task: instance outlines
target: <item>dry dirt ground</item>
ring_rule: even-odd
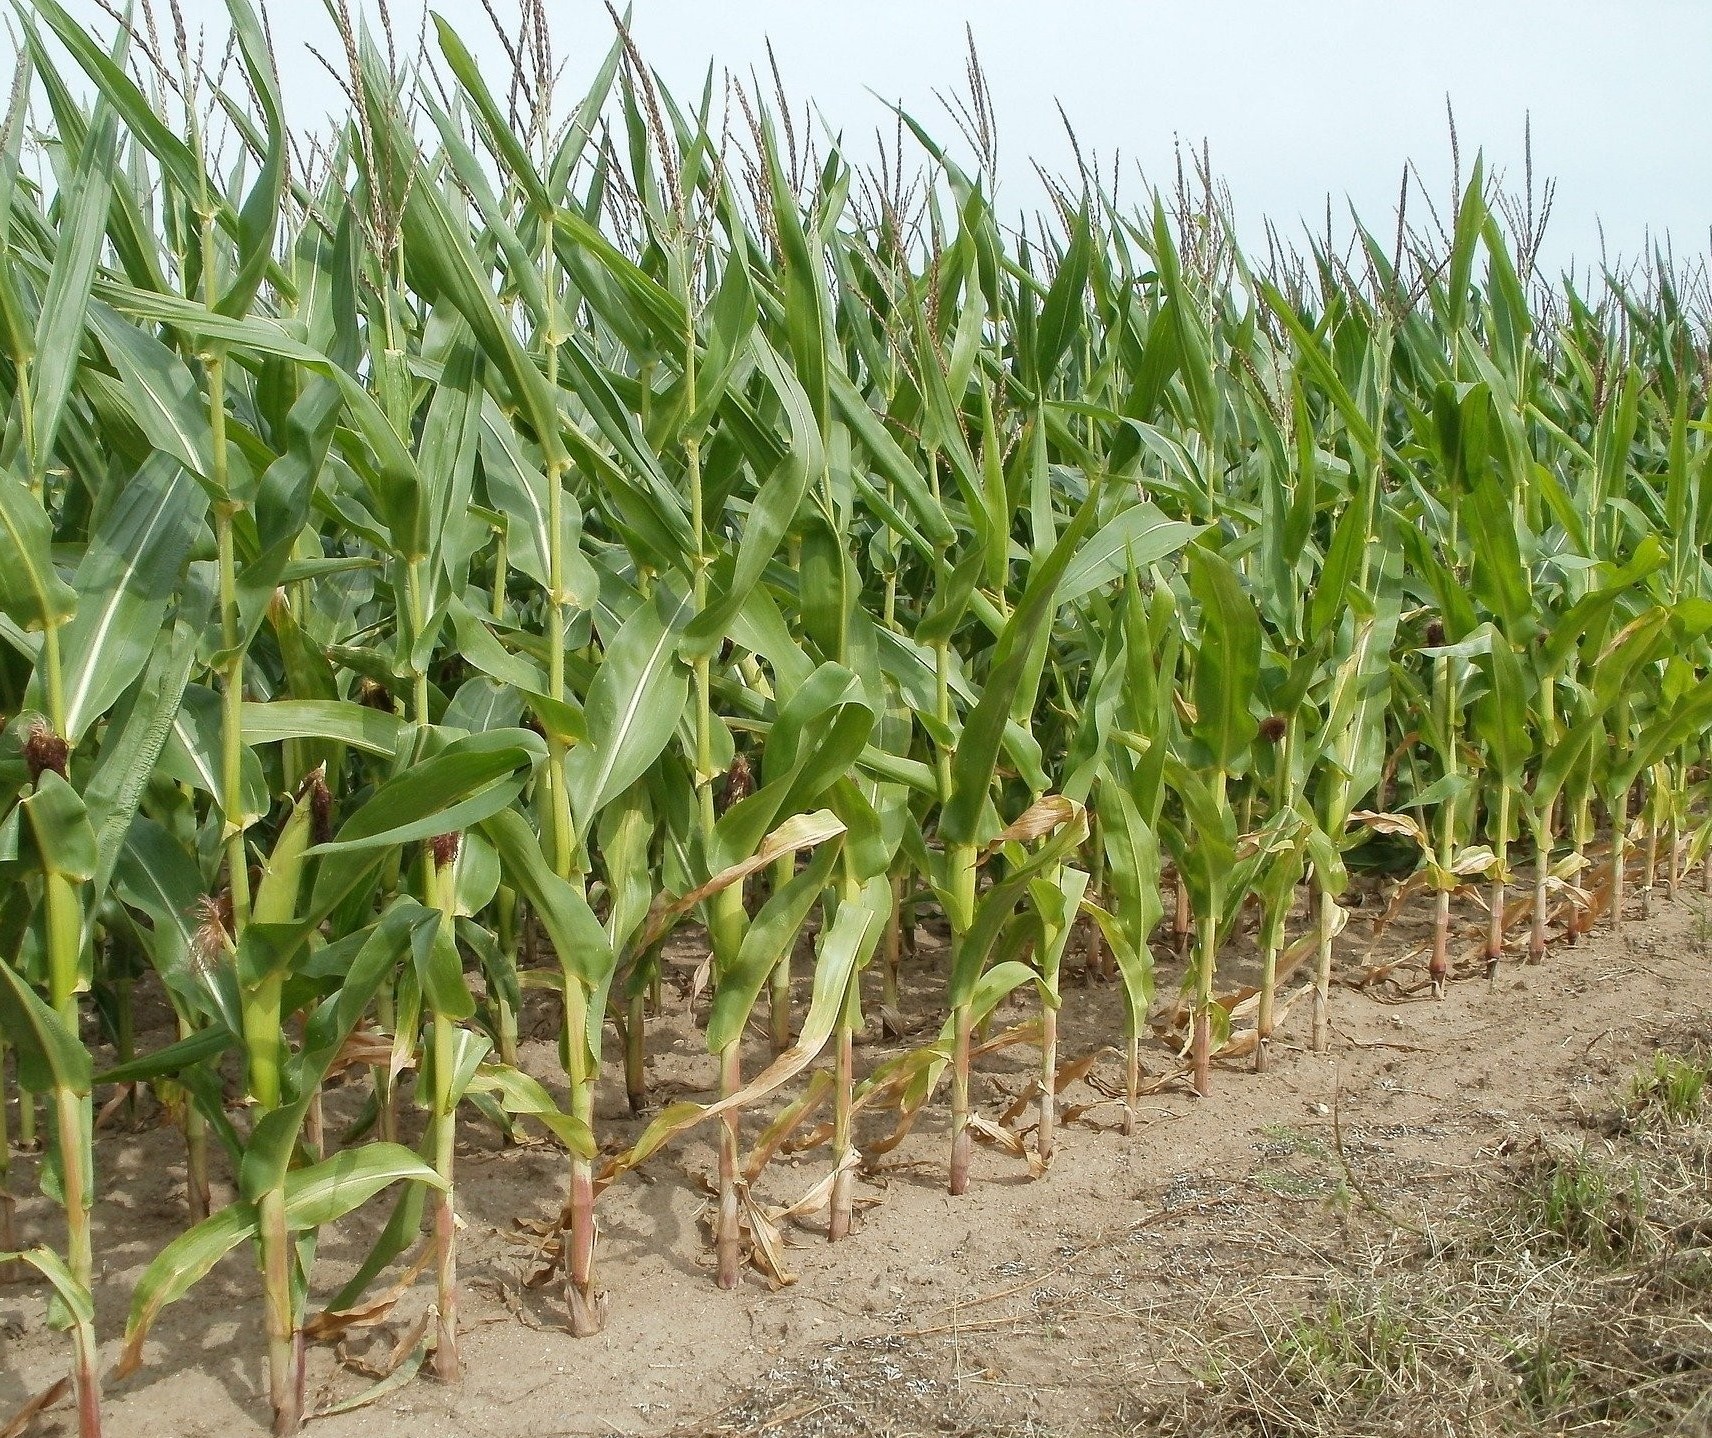
[[[1576,947],[1554,946],[1541,967],[1506,962],[1494,988],[1471,974],[1437,1003],[1418,988],[1419,921],[1398,924],[1383,940],[1401,983],[1335,990],[1330,1055],[1309,1053],[1307,1002],[1291,1010],[1267,1074],[1222,1064],[1208,1100],[1171,1087],[1145,1100],[1135,1136],[1122,1138],[1111,1106],[1064,1127],[1053,1167],[1035,1182],[1014,1158],[980,1148],[967,1197],[944,1193],[945,1118],[941,1102],[860,1187],[857,1232],[830,1246],[808,1221],[787,1228],[796,1283],[774,1291],[753,1271],[735,1293],[714,1289],[703,1218],[713,1149],[696,1133],[601,1196],[599,1270],[613,1292],[605,1334],[579,1341],[562,1331],[554,1291],[523,1286],[536,1263],[523,1225],[556,1217],[566,1162],[551,1145],[501,1148],[487,1124],[465,1121],[459,1155],[466,1380],[451,1390],[423,1376],[361,1409],[316,1420],[322,1438],[553,1438],[557,1435],[1105,1434],[1198,1431],[1194,1414],[1242,1387],[1267,1314],[1322,1310],[1339,1285],[1378,1276],[1477,1205],[1488,1178],[1541,1137],[1572,1136],[1673,1025],[1710,1033],[1707,982],[1711,904],[1694,886],[1615,946],[1604,927]],[[107,1397],[112,1438],[219,1438],[265,1431],[256,1272],[243,1250],[231,1256],[158,1324],[145,1367]],[[136,1275],[182,1224],[182,1153],[177,1131],[144,1121],[108,1125],[97,1138],[98,1297],[104,1353],[110,1360]],[[61,1337],[45,1329],[41,1289],[21,1282],[0,1289],[0,1415],[63,1371]],[[680,994],[671,1021],[650,1032],[652,1084],[663,1098],[710,1092],[716,1076]],[[1067,984],[1060,1053],[1085,1053],[1122,1031],[1115,986]],[[977,1088],[983,1111],[995,1117],[1025,1085],[1035,1050],[1023,1044],[985,1059]],[[323,1300],[366,1251],[368,1219],[324,1234],[314,1280]],[[774,1161],[758,1187],[769,1203],[796,1199],[824,1172],[826,1148]],[[311,1404],[325,1408],[368,1383],[321,1346],[311,1351]],[[20,1241],[58,1241],[52,1214],[36,1198],[19,1204]],[[1366,925],[1357,917],[1340,940],[1340,974],[1350,981],[1366,969]],[[541,1013],[524,1062],[546,1080],[554,1068],[550,1013]],[[636,1131],[620,1091],[603,1096],[602,1130],[621,1140]],[[1423,1418],[1368,1431],[1480,1432],[1483,1424]],[[425,1282],[373,1343],[386,1349],[428,1298]],[[1242,1433],[1304,1432],[1263,1419],[1253,1403]],[[13,1191],[34,1193],[33,1160],[13,1162]],[[1105,1058],[1094,1077],[1121,1083],[1117,1059]],[[1065,1098],[1087,1104],[1098,1096],[1080,1084]],[[70,1432],[63,1408],[40,1425]],[[1155,1046],[1148,1063],[1164,1072],[1171,1055]],[[928,1006],[935,982],[924,972],[917,987]],[[862,1070],[888,1050],[859,1049]]]

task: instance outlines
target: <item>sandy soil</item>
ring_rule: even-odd
[[[466,1381],[451,1390],[423,1376],[362,1409],[317,1420],[324,1438],[624,1434],[923,1432],[1064,1433],[1134,1430],[1156,1393],[1195,1381],[1180,1352],[1164,1358],[1141,1342],[1150,1316],[1194,1326],[1216,1295],[1256,1268],[1313,1282],[1348,1216],[1326,1200],[1353,1179],[1400,1218],[1454,1199],[1454,1180],[1531,1133],[1560,1126],[1673,1015],[1704,1006],[1710,902],[1695,889],[1632,927],[1620,953],[1604,928],[1575,947],[1555,946],[1542,966],[1505,963],[1495,989],[1471,974],[1435,1003],[1418,986],[1425,929],[1413,911],[1388,931],[1376,956],[1358,915],[1341,938],[1332,1053],[1307,1052],[1308,1004],[1292,1009],[1265,1076],[1221,1065],[1209,1100],[1171,1089],[1145,1100],[1136,1136],[1121,1138],[1111,1106],[1064,1127],[1051,1171],[1035,1182],[1016,1159],[978,1148],[970,1194],[955,1200],[944,1193],[945,1113],[936,1103],[901,1147],[860,1184],[857,1233],[829,1246],[810,1220],[789,1229],[795,1285],[774,1291],[755,1272],[732,1294],[713,1286],[703,1210],[714,1150],[695,1133],[602,1195],[600,1270],[613,1299],[605,1334],[577,1341],[562,1330],[554,1289],[523,1286],[536,1264],[525,1225],[556,1217],[567,1164],[550,1145],[505,1148],[479,1119],[464,1122],[459,1154]],[[212,1438],[266,1431],[257,1279],[248,1253],[240,1250],[160,1320],[143,1370],[107,1396],[113,1438]],[[97,1137],[99,1300],[105,1354],[112,1355],[135,1277],[182,1225],[182,1144],[174,1129],[111,1125]],[[21,1283],[0,1288],[0,1414],[62,1372],[62,1337],[46,1330],[40,1289]],[[668,990],[668,1020],[650,1030],[650,1075],[657,1097],[705,1096],[716,1080],[684,998]],[[1067,982],[1060,1054],[1086,1053],[1122,1031],[1116,987]],[[314,1284],[323,1299],[360,1258],[383,1212],[324,1234]],[[993,1118],[1025,1087],[1036,1050],[1020,1045],[986,1059],[976,1092]],[[770,1203],[796,1199],[824,1173],[825,1147],[774,1161],[757,1188]],[[311,1352],[310,1401],[319,1407],[353,1396],[368,1383],[321,1346]],[[550,1080],[552,1012],[526,1015],[525,1067]],[[615,1140],[637,1132],[612,1065],[600,1125]],[[19,1203],[20,1241],[58,1241],[51,1210],[34,1198]],[[426,1280],[373,1341],[384,1350],[427,1302]],[[1388,984],[1355,987],[1376,957],[1400,965]],[[14,1160],[13,1191],[34,1192],[33,1160]],[[917,972],[915,1013],[932,1004],[935,976]],[[858,1050],[861,1071],[895,1050],[876,1043]],[[1238,949],[1220,972],[1238,979],[1253,956]],[[1121,1085],[1116,1056],[1103,1059],[1094,1078]],[[1099,1094],[1077,1084],[1065,1101],[1090,1104]],[[1147,1061],[1162,1074],[1173,1060],[1156,1046]],[[878,1114],[860,1136],[885,1131]]]

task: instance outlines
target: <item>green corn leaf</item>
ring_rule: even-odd
[[[9,963],[0,963],[0,1021],[16,1057],[20,1085],[29,1092],[44,1093],[62,1089],[82,1097],[91,1093],[93,1063],[78,1036]]]
[[[286,1176],[285,1217],[291,1231],[313,1231],[352,1212],[390,1184],[403,1181],[419,1183],[436,1190],[445,1188],[444,1180],[411,1151],[395,1143],[369,1143],[357,1149],[344,1151],[322,1162]]]
[[[524,730],[498,730],[458,739],[431,758],[386,783],[342,825],[332,841],[314,846],[307,853],[314,856],[385,849],[472,827],[508,806],[523,784],[516,771],[533,768],[544,760],[544,746],[538,737]]]
[[[229,1029],[217,1024],[201,1029],[187,1037],[153,1052],[95,1075],[93,1082],[100,1084],[126,1084],[148,1082],[159,1078],[177,1075],[190,1068],[218,1057],[236,1046],[238,1041]]]
[[[1306,633],[1316,639],[1323,638],[1340,622],[1348,607],[1348,591],[1358,574],[1364,554],[1371,539],[1372,518],[1369,492],[1364,485],[1344,508],[1333,531],[1332,539],[1309,605]]]
[[[1094,525],[1098,489],[1086,500],[1049,555],[1031,569],[1028,584],[999,641],[993,668],[977,705],[966,722],[954,756],[952,794],[940,816],[940,835],[950,844],[971,844],[979,841],[981,816],[1004,736],[1005,727],[1017,698],[1035,639],[1055,609],[1062,576]]]
[[[587,1159],[596,1158],[598,1150],[595,1138],[587,1123],[575,1115],[561,1111],[547,1090],[536,1080],[517,1069],[499,1063],[485,1063],[477,1068],[469,1085],[469,1091],[494,1095],[505,1113],[536,1119],[572,1152]]]
[[[97,845],[84,800],[67,781],[51,770],[42,773],[34,793],[19,802],[30,829],[36,861],[43,873],[81,884],[94,877],[98,861]]]
[[[125,1378],[142,1365],[144,1341],[161,1311],[184,1295],[226,1255],[257,1232],[256,1208],[241,1200],[226,1207],[170,1242],[150,1263],[134,1287],[122,1354],[112,1371],[115,1378]]]
[[[1036,330],[1034,351],[1030,359],[1031,381],[1038,392],[1045,393],[1066,351],[1074,341],[1085,320],[1084,295],[1093,259],[1094,243],[1089,213],[1085,207],[1076,217],[1071,230],[1070,243],[1055,272],[1044,302]]]
[[[505,883],[526,899],[535,909],[565,970],[593,991],[609,980],[614,960],[613,949],[581,890],[556,874],[543,855],[539,840],[522,814],[504,809],[481,822],[481,832],[498,854]],[[591,1011],[591,1024],[600,1024],[601,1014]]]
[[[96,300],[89,305],[93,327],[119,374],[132,418],[162,458],[173,457],[205,485],[213,485],[213,440],[206,402],[198,391],[196,380],[180,357],[155,338],[124,319],[109,306]]]
[[[195,659],[197,626],[183,621],[194,609],[194,600],[180,597],[180,622],[170,631],[161,631],[141,679],[126,701],[111,716],[94,772],[87,782],[84,798],[97,843],[97,862],[93,880],[93,893],[104,895],[145,793],[171,735]]]
[[[1076,604],[1090,594],[1123,577],[1131,567],[1141,572],[1177,553],[1205,531],[1202,526],[1169,519],[1153,505],[1142,503],[1124,509],[1089,538],[1067,569],[1059,591],[1060,605]]]
[[[821,934],[810,1003],[796,1041],[742,1088],[710,1105],[682,1102],[666,1106],[629,1148],[609,1162],[604,1175],[609,1179],[637,1166],[680,1134],[731,1109],[751,1105],[802,1072],[827,1043],[845,1009],[852,975],[871,958],[883,927],[882,915],[891,900],[884,879],[873,880],[864,886],[860,897],[841,903],[831,925]]]
[[[770,121],[762,120],[762,150],[771,191],[772,213],[782,257],[780,284],[783,293],[786,335],[794,366],[816,427],[824,432],[830,416],[830,372],[833,367],[830,343],[832,324],[824,283],[825,268],[817,235],[812,237],[802,226],[797,197],[784,173]]]
[[[682,631],[691,614],[689,597],[675,599],[661,590],[656,602],[639,605],[613,638],[588,693],[583,712],[588,738],[566,758],[566,771],[579,835],[586,835],[601,808],[624,791],[654,763],[674,733],[688,697],[688,672],[677,657]]]
[[[14,471],[0,468],[0,611],[25,630],[37,631],[65,622],[75,612],[78,594],[56,573],[51,554],[52,527],[40,500]]]
[[[1518,547],[1516,516],[1499,482],[1491,476],[1474,484],[1467,500],[1469,535],[1477,556],[1471,579],[1476,593],[1498,617],[1505,635],[1514,642],[1526,637],[1525,625],[1534,611],[1532,587]]]
[[[718,975],[707,1030],[708,1051],[718,1053],[741,1036],[761,991],[775,967],[796,942],[804,923],[826,886],[838,853],[837,846],[822,846],[808,865],[768,898],[745,931],[739,952],[726,973]]]
[[[33,342],[34,365],[31,373],[34,446],[32,479],[39,480],[49,465],[80,361],[86,310],[106,231],[116,153],[117,115],[106,101],[99,103],[67,194],[61,228],[63,242],[58,248],[41,305]],[[121,38],[117,60],[122,65],[125,46]]]
[[[1481,658],[1481,666],[1487,682],[1487,693],[1476,703],[1475,720],[1485,740],[1501,783],[1519,787],[1524,766],[1532,751],[1528,729],[1528,699],[1524,666],[1508,640],[1494,631],[1489,649]]]
[[[1111,926],[1107,927],[1125,990],[1127,1022],[1131,1036],[1141,1033],[1153,994],[1153,964],[1147,938],[1165,911],[1160,891],[1161,866],[1157,839],[1139,807],[1123,783],[1100,783],[1098,802],[1107,865],[1106,876],[1114,901]]]
[[[75,1325],[92,1325],[95,1317],[94,1300],[86,1287],[76,1279],[63,1259],[45,1246],[32,1249],[0,1253],[0,1265],[19,1260],[34,1268],[51,1286],[58,1301],[65,1309]]]
[[[249,89],[261,112],[265,129],[261,168],[237,215],[237,264],[234,275],[214,307],[222,313],[239,317],[247,311],[272,263],[276,232],[287,181],[287,137],[271,42],[250,0],[226,0],[231,29],[249,84]]]
[[[245,702],[242,708],[242,723],[246,744],[263,745],[297,739],[330,739],[384,759],[393,759],[410,727],[395,714],[345,700],[277,700],[265,703]]]
[[[481,123],[483,137],[497,156],[505,161],[510,178],[522,187],[531,204],[543,215],[555,208],[527,152],[491,94],[473,58],[451,25],[438,12],[432,16],[440,49],[459,86]]]
[[[807,392],[766,343],[756,338],[758,368],[772,386],[789,421],[792,439],[776,469],[762,484],[749,507],[729,581],[721,586],[724,592],[688,625],[683,636],[686,657],[716,652],[733,619],[767,569],[798,512],[812,479],[818,476],[825,463],[820,432]]]
[[[1208,749],[1214,769],[1229,773],[1246,753],[1259,726],[1250,709],[1258,682],[1262,642],[1260,620],[1234,569],[1216,552],[1203,548],[1195,550],[1190,567],[1190,588],[1201,607],[1202,634],[1194,668],[1194,694],[1197,717],[1192,733]]]
[[[90,539],[73,581],[79,598],[77,612],[62,632],[65,736],[74,745],[142,673],[156,647],[166,610],[181,586],[185,560],[206,509],[206,497],[190,477],[169,457],[157,455],[141,468]]]

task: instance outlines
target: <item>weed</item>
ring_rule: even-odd
[[[1518,1379],[1520,1396],[1523,1404],[1535,1418],[1547,1419],[1575,1403],[1582,1375],[1579,1366],[1560,1351],[1548,1333],[1517,1341],[1508,1357],[1508,1366]]]
[[[1254,1182],[1263,1189],[1287,1198],[1297,1199],[1324,1198],[1334,1196],[1334,1191],[1323,1178],[1307,1177],[1282,1170],[1269,1169],[1258,1171],[1254,1176]]]
[[[1301,1381],[1339,1391],[1369,1394],[1411,1384],[1419,1375],[1420,1355],[1408,1318],[1378,1294],[1370,1302],[1357,1295],[1333,1295],[1322,1315],[1299,1318],[1283,1332],[1279,1346],[1287,1373]]]
[[[1704,958],[1712,955],[1712,907],[1699,900],[1692,902],[1694,917],[1694,941],[1699,955]]]
[[[1581,1257],[1607,1266],[1641,1257],[1647,1245],[1646,1196],[1642,1175],[1625,1165],[1600,1161],[1583,1147],[1565,1151],[1542,1147],[1518,1181],[1516,1202],[1523,1229],[1541,1251]]]
[[[1650,1063],[1643,1065],[1631,1081],[1625,1106],[1625,1115],[1632,1123],[1643,1124],[1653,1118],[1676,1124],[1692,1122],[1699,1116],[1707,1083],[1712,1077],[1712,1064],[1701,1054],[1682,1055],[1661,1050],[1654,1053]]]
[[[1257,1146],[1266,1157],[1300,1155],[1323,1161],[1328,1159],[1329,1151],[1324,1142],[1312,1135],[1287,1125],[1271,1124],[1262,1127],[1263,1142]]]

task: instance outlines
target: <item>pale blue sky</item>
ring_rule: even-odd
[[[1476,147],[1520,177],[1524,115],[1532,113],[1536,173],[1560,182],[1547,259],[1596,258],[1599,220],[1612,251],[1635,252],[1648,233],[1670,232],[1679,253],[1705,253],[1712,219],[1712,106],[1707,103],[1706,63],[1712,59],[1712,4],[1705,0],[1234,0],[963,0],[863,0],[837,5],[775,0],[634,0],[634,32],[645,56],[677,94],[697,93],[708,64],[742,73],[765,63],[764,39],[771,37],[791,95],[811,100],[858,154],[888,118],[878,95],[898,100],[947,140],[956,137],[933,92],[962,84],[965,21],[970,20],[995,99],[1001,144],[1001,211],[1034,207],[1040,196],[1027,161],[1067,169],[1070,151],[1053,102],[1062,102],[1085,149],[1125,156],[1124,184],[1136,193],[1134,161],[1163,181],[1172,174],[1173,137],[1210,141],[1214,167],[1228,181],[1246,235],[1268,215],[1290,236],[1322,221],[1326,196],[1352,199],[1374,228],[1388,233],[1403,161],[1413,157],[1442,205],[1451,182],[1444,96],[1454,103],[1465,166]],[[317,123],[342,104],[338,92],[305,45],[333,54],[332,29],[318,0],[273,0],[273,22],[288,99],[298,122]],[[611,34],[600,0],[546,0],[565,70],[564,98],[580,93]],[[478,3],[442,0],[438,5],[496,77],[505,63]],[[180,0],[191,25],[222,23],[224,0]],[[392,0],[396,33],[415,39],[422,0]],[[64,0],[74,14],[105,25],[93,0]],[[503,16],[516,0],[493,0]]]

